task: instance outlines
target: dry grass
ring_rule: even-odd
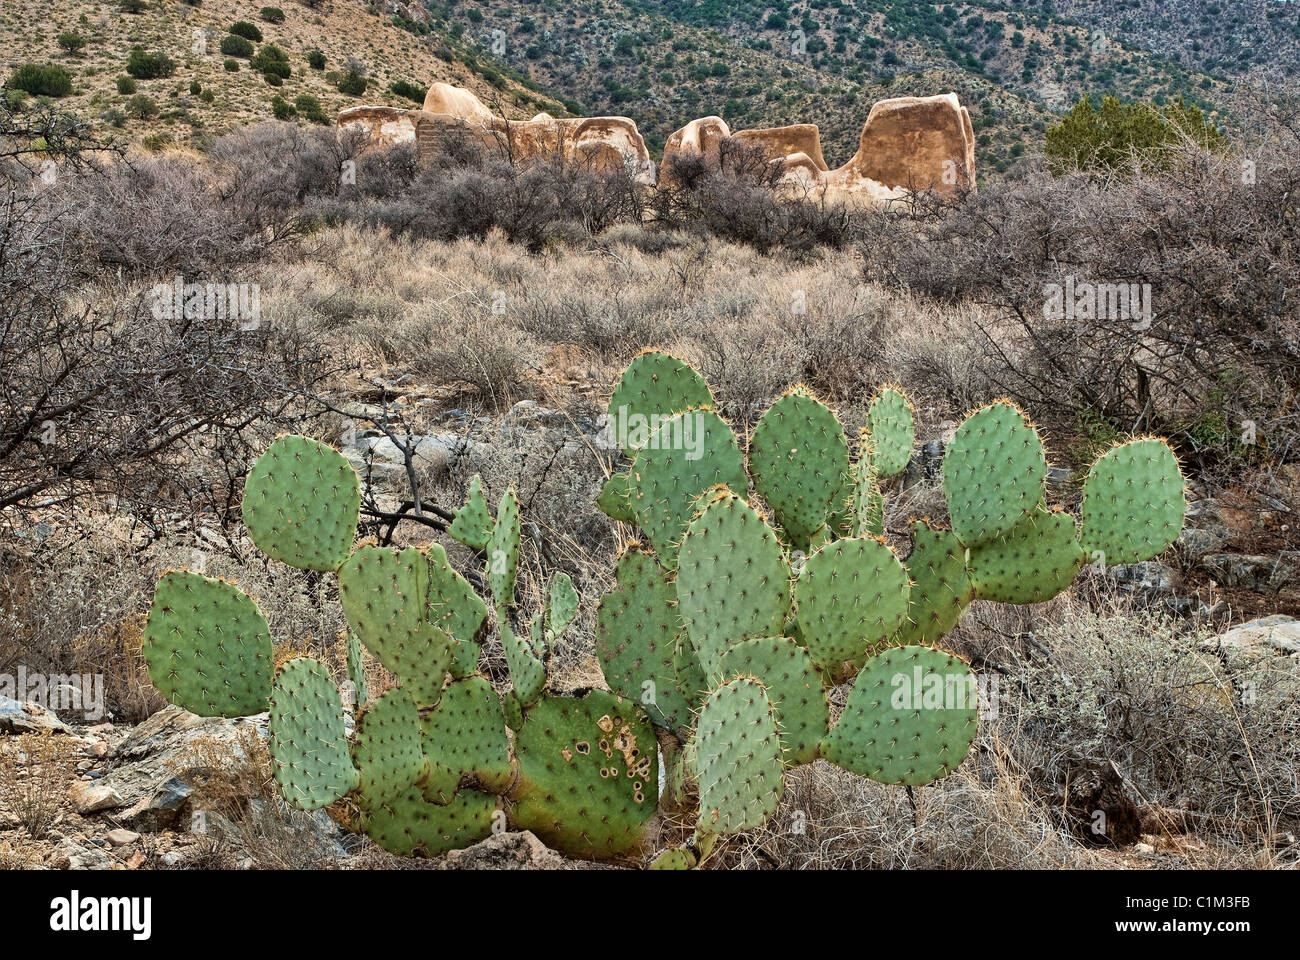
[[[280,798],[265,737],[253,726],[242,728],[233,742],[212,737],[193,739],[179,766],[195,784],[192,807],[203,814],[203,832],[207,834],[209,846],[205,853],[213,866],[227,867],[245,865],[261,869],[320,869],[335,865],[325,852],[325,842],[307,822],[314,816],[292,809]]]
[[[30,839],[38,840],[44,837],[54,822],[67,795],[72,765],[55,735],[48,732],[26,734],[0,742],[0,804],[17,820]]]
[[[382,232],[343,225],[317,234],[300,261],[284,267],[264,290],[264,304],[294,323],[309,323],[329,333],[341,354],[369,365],[414,373],[423,380],[465,391],[482,406],[500,411],[516,400],[544,393],[558,381],[578,381],[604,392],[628,359],[643,347],[659,346],[677,351],[698,365],[717,393],[725,413],[743,422],[756,417],[771,399],[801,380],[838,405],[852,427],[854,414],[880,382],[900,382],[917,400],[923,423],[938,424],[963,412],[983,396],[984,380],[968,348],[977,316],[970,307],[941,308],[861,282],[856,254],[831,251],[797,257],[763,255],[750,248],[709,238],[668,234],[669,247],[658,251],[644,227],[620,226],[589,243],[534,256],[499,237],[451,242],[398,240]]]

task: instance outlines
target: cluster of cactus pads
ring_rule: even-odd
[[[1045,450],[1036,429],[1013,404],[999,400],[967,416],[948,445],[942,472],[950,526],[913,520],[911,550],[903,558],[884,538],[882,484],[907,468],[916,441],[912,405],[900,389],[885,386],[870,402],[862,435],[850,440],[835,413],[806,389],[795,388],[771,404],[742,445],[700,374],[670,354],[649,350],[633,360],[612,393],[609,414],[629,469],[610,477],[597,503],[606,514],[643,532],[617,560],[614,587],[598,601],[595,647],[609,689],[569,697],[548,691],[549,656],[579,611],[580,600],[567,574],[551,576],[542,609],[522,622],[515,599],[521,528],[519,500],[510,488],[491,512],[477,476],[447,532],[480,555],[490,607],[435,543],[423,549],[356,544],[359,478],[338,451],[301,435],[281,437],[258,459],[246,485],[243,514],[251,539],[267,556],[302,569],[333,572],[349,630],[346,661],[357,710],[353,719],[327,666],[305,656],[274,669],[268,624],[253,600],[226,582],[179,570],[161,577],[149,616],[144,652],[154,684],[173,701],[198,714],[237,716],[269,711],[270,749],[281,794],[298,809],[360,812],[346,819],[394,853],[436,855],[511,827],[527,829],[570,857],[632,860],[647,855],[661,810],[694,812],[694,835],[654,858],[655,868],[696,867],[720,837],[758,827],[775,814],[787,768],[821,759],[886,784],[923,785],[950,774],[967,756],[979,724],[975,678],[965,660],[937,646],[975,598],[1018,604],[1044,601],[1065,589],[1085,562],[1130,563],[1154,557],[1177,538],[1185,508],[1182,474],[1169,446],[1151,437],[1120,444],[1099,458],[1086,477],[1080,521],[1045,502]],[[481,644],[496,631],[511,679],[504,694],[480,671]],[[376,658],[397,683],[370,700],[362,651]],[[851,681],[846,705],[833,727],[828,692]]]

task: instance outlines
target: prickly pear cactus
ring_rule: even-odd
[[[920,786],[947,776],[963,762],[978,728],[977,678],[965,662],[938,646],[974,600],[1022,604],[1046,601],[1069,586],[1090,550],[1122,563],[1149,558],[1172,542],[1183,519],[1182,480],[1172,453],[1162,441],[1136,441],[1108,453],[1093,469],[1086,488],[1082,523],[1045,500],[1046,455],[1036,428],[1012,402],[996,401],[968,415],[949,444],[941,475],[950,526],[919,519],[910,523],[910,547],[886,536],[882,479],[899,475],[909,464],[916,437],[913,406],[901,389],[887,385],[869,401],[865,429],[850,452],[835,412],[799,387],[773,402],[749,436],[747,480],[724,443],[710,447],[727,469],[706,473],[685,456],[686,430],[670,436],[661,425],[682,414],[670,406],[660,411],[660,435],[636,449],[630,472],[602,492],[602,509],[628,523],[629,513],[649,540],[620,557],[615,586],[599,603],[597,652],[609,684],[629,696],[648,688],[672,703],[661,723],[671,754],[665,798],[698,797],[699,818],[694,839],[655,858],[656,870],[700,866],[720,836],[759,825],[773,813],[780,796],[780,768],[822,757],[852,772],[893,784]],[[644,362],[632,366],[614,396],[641,395],[641,414],[654,413],[644,397]],[[830,729],[827,692],[845,681],[854,684],[839,721]],[[697,657],[701,683],[681,684],[682,650]],[[712,410],[709,435],[726,438],[731,428]]]
[[[678,545],[696,510],[697,501],[706,492],[721,484],[743,492],[749,483],[734,432],[718,415],[710,411],[692,410],[668,418],[637,453],[632,469],[632,499],[638,522],[668,570],[676,567]]]
[[[780,635],[790,606],[788,566],[776,534],[756,510],[740,496],[723,487],[714,491],[688,528],[682,540],[677,581],[678,610],[706,674],[714,675],[728,646],[745,638]]]
[[[644,533],[618,559],[613,585],[596,607],[595,653],[608,687],[569,697],[550,672],[566,631],[579,619],[582,601],[568,573],[551,574],[537,610],[516,599],[524,509],[512,489],[490,511],[477,477],[447,533],[479,554],[483,565],[466,577],[455,570],[443,544],[404,548],[355,545],[358,479],[338,453],[306,437],[282,437],[253,465],[243,509],[252,540],[269,556],[334,578],[347,625],[346,674],[360,694],[351,736],[334,674],[317,659],[292,658],[271,678],[271,637],[256,603],[229,584],[179,570],[163,575],[150,612],[143,652],[154,682],[173,701],[202,714],[241,715],[270,709],[269,747],[280,792],[295,807],[335,811],[393,853],[434,856],[511,827],[527,829],[567,856],[645,862],[660,870],[704,867],[730,834],[759,827],[777,812],[788,767],[821,758],[880,782],[917,787],[947,777],[963,763],[978,729],[978,679],[965,661],[940,646],[972,602],[1041,603],[1065,590],[1088,558],[1114,564],[1150,559],[1174,541],[1184,518],[1183,478],[1171,448],[1153,437],[1122,443],[1096,461],[1085,482],[1081,521],[1045,499],[1046,456],[1037,430],[1013,403],[998,400],[972,413],[956,430],[941,471],[949,525],[914,520],[908,544],[887,528],[881,481],[906,469],[916,438],[913,406],[899,387],[883,387],[868,404],[865,431],[851,451],[835,411],[801,388],[777,399],[755,425],[743,458],[735,429],[718,414],[704,378],[676,357],[654,350],[637,356],[613,391],[609,415],[623,458],[600,495],[600,509]],[[650,857],[661,806],[670,825],[696,822],[690,841]],[[364,647],[395,682],[372,701],[365,690]],[[831,691],[850,682],[845,708],[831,726]]]
[[[199,715],[237,717],[265,711],[271,688],[272,644],[266,620],[254,601],[231,584],[179,569],[164,574],[158,582],[145,629],[142,650],[153,684],[170,700]]]
[[[833,499],[849,466],[847,442],[842,425],[833,412],[804,388],[795,388],[776,401],[763,415],[751,436],[749,452],[749,466],[757,492],[771,505],[778,522],[796,544],[805,545],[813,534],[825,525],[834,506]]]
[[[552,846],[576,856],[604,859],[641,852],[657,809],[658,769],[655,734],[633,702],[595,689],[580,700],[546,696],[527,713],[516,743],[520,779],[511,791],[514,821]]]
[[[828,544],[809,557],[795,585],[797,620],[803,638],[814,661],[823,668],[830,670],[847,661],[860,660],[867,652],[884,643],[902,626],[907,615],[910,586],[907,572],[888,544],[872,537],[842,539]]]
[[[650,439],[658,420],[687,410],[713,408],[715,398],[702,376],[683,361],[665,352],[652,350],[641,352],[629,365],[612,393],[608,408],[610,426],[623,450],[630,455],[644,446]]]
[[[314,659],[302,657],[287,661],[277,672],[270,701],[269,732],[269,750],[273,761],[274,775],[286,800],[303,810],[319,809],[339,799],[357,785],[360,776],[353,765],[345,732],[343,709],[338,689],[324,665]]]
[[[310,438],[292,435],[278,438],[256,462],[246,482],[242,507],[245,524],[254,543],[268,556],[299,568],[324,571],[335,570],[346,557],[355,535],[360,505],[360,490],[358,476],[345,458],[332,448]]]
[[[1135,563],[1160,553],[1174,542],[1182,528],[1186,509],[1183,478],[1176,457],[1168,445],[1159,439],[1144,438],[1117,445],[1101,456],[1091,469],[1085,483],[1082,509],[1083,529],[1083,548],[1090,560],[1098,559],[1107,564]]]
[[[737,677],[713,691],[704,702],[697,725],[697,761],[700,790],[700,816],[697,830],[708,833],[729,834],[761,825],[774,813],[783,793],[783,752],[778,732],[776,713],[765,686],[751,677]]]
[[[903,472],[910,460],[915,441],[915,427],[912,403],[903,391],[895,386],[884,386],[877,392],[868,409],[866,430],[870,438],[874,454],[872,460],[874,469],[880,477],[892,477]]]
[[[890,649],[869,660],[857,676],[841,719],[822,745],[823,756],[847,770],[883,783],[918,786],[949,775],[967,755],[977,730],[978,696],[974,675],[966,664],[953,654],[923,646],[909,646]]]
[[[1046,465],[1043,446],[1037,432],[1024,415],[1011,402],[999,401],[974,412],[960,425],[946,451],[942,467],[944,489],[953,531],[966,546],[975,546],[1007,533],[1043,500]]]

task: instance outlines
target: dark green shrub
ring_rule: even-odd
[[[175,63],[167,55],[160,51],[148,53],[141,47],[133,47],[126,68],[128,74],[138,79],[151,79],[171,76],[175,68]]]
[[[423,104],[427,90],[405,80],[397,80],[389,87],[393,93],[419,104]]]
[[[274,75],[278,78],[285,79],[289,78],[292,72],[287,53],[274,44],[265,44],[257,52],[249,63],[253,68],[269,75]]]
[[[1083,97],[1063,119],[1046,131],[1045,153],[1053,170],[1111,171],[1128,167],[1135,162],[1144,170],[1165,169],[1172,163],[1175,146],[1186,137],[1205,149],[1220,149],[1224,143],[1224,137],[1196,106],[1184,102],[1181,96],[1173,103],[1160,107],[1147,103],[1123,103],[1114,97],[1104,96],[1097,107],[1088,97]]]
[[[59,33],[57,40],[59,46],[69,52],[74,54],[86,45],[86,40],[76,30],[70,30]]]
[[[202,92],[202,87],[199,81],[195,80],[191,80],[189,87],[189,91],[192,95],[199,96]]]
[[[21,90],[34,95],[54,97],[61,97],[70,93],[72,88],[72,76],[68,71],[57,65],[25,63],[16,68],[7,80],[7,85],[10,89]]]
[[[254,53],[254,46],[249,40],[241,36],[230,34],[222,38],[220,45],[220,52],[226,56],[245,58],[251,58]]]
[[[312,69],[323,70],[326,65],[326,57],[320,50],[311,50],[306,55],[307,62]]]
[[[215,98],[214,92],[210,89],[204,89],[200,95],[200,99],[204,102],[210,104],[214,102]]]
[[[159,114],[159,108],[156,102],[145,94],[137,94],[128,101],[127,110],[130,116],[143,120],[151,119]]]
[[[310,94],[305,93],[295,97],[294,106],[299,115],[312,122],[323,125],[327,125],[331,122],[329,118],[324,112],[322,106],[317,98]]]
[[[350,70],[339,79],[337,86],[339,92],[352,96],[361,96],[367,88],[367,80],[356,72]]]
[[[259,28],[253,23],[246,21],[236,21],[229,29],[228,33],[232,35],[239,36],[251,41],[260,43],[264,38]]]
[[[283,23],[285,19],[285,15],[280,8],[272,7],[264,7],[259,11],[262,19],[270,23],[278,24]]]
[[[235,59],[226,59],[224,62],[224,69],[228,72],[238,72],[239,68],[239,62]]]
[[[116,78],[116,88],[119,93],[125,95],[131,95],[137,93],[137,85],[135,81],[132,77],[123,75]]]
[[[295,108],[281,97],[277,96],[272,99],[271,104],[274,117],[279,120],[288,120],[292,119],[296,116],[296,112]]]
[[[146,5],[144,0],[120,0],[119,8],[122,12],[130,14],[141,14],[145,9]]]

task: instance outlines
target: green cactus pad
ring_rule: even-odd
[[[946,451],[942,467],[944,487],[953,531],[964,545],[972,547],[1006,534],[1043,499],[1046,468],[1043,446],[1036,430],[1016,407],[1008,401],[998,401],[982,408],[967,418],[958,428]]]
[[[900,388],[886,385],[878,390],[868,409],[866,427],[871,437],[874,450],[874,467],[879,477],[892,477],[903,472],[910,461],[915,440],[915,428],[912,404]]]
[[[1158,555],[1176,540],[1183,526],[1186,509],[1183,477],[1174,453],[1164,441],[1153,438],[1131,440],[1112,448],[1095,462],[1085,483],[1082,508],[1083,546],[1089,560],[1098,559],[1109,565],[1143,562]]]
[[[658,777],[657,742],[650,724],[632,702],[600,690],[592,690],[581,700],[546,696],[529,711],[515,742],[520,776],[510,795],[514,803],[513,822],[534,832],[545,844],[570,856],[605,859],[639,853],[656,818]]]
[[[453,679],[460,679],[473,674],[477,672],[481,649],[480,645],[476,642],[454,641],[448,669]]]
[[[153,684],[169,700],[198,715],[236,717],[264,712],[271,689],[272,645],[266,620],[252,599],[228,583],[178,569],[164,574],[158,582],[144,632],[142,651]]]
[[[913,551],[904,565],[912,582],[909,594],[908,617],[892,641],[896,645],[935,644],[957,624],[966,608],[975,596],[975,588],[966,565],[966,550],[950,531],[933,526],[921,519],[911,524]]]
[[[829,710],[820,675],[807,650],[788,638],[776,637],[745,640],[731,647],[722,658],[722,677],[730,679],[738,676],[753,677],[761,682],[774,709],[786,765],[808,763],[815,759],[829,725]]]
[[[454,773],[456,782],[466,780],[475,788],[491,793],[502,793],[510,784],[514,776],[509,757],[504,714],[500,699],[486,678],[475,676],[450,682],[438,704],[423,720],[424,754],[435,766]]]
[[[849,772],[888,784],[922,785],[949,775],[966,757],[978,727],[978,693],[972,672],[964,661],[944,651],[916,645],[888,649],[869,660],[857,676],[841,718],[822,745],[822,756]]]
[[[796,616],[801,636],[816,664],[831,671],[846,661],[859,661],[873,648],[895,633],[906,617],[910,590],[907,572],[892,549],[874,537],[837,540],[809,557],[795,585]]]
[[[652,861],[648,869],[653,870],[691,870],[697,865],[697,859],[694,853],[683,848],[672,848],[662,852]]]
[[[303,436],[291,435],[278,438],[255,462],[246,482],[242,506],[244,522],[254,543],[265,555],[302,569],[334,570],[348,557],[359,517],[360,491],[357,473],[342,455],[329,446]]]
[[[697,831],[725,835],[760,826],[775,812],[783,791],[783,761],[775,713],[764,687],[757,680],[742,677],[730,681],[708,695],[702,707],[697,722],[697,749],[696,764],[700,794],[700,810]]]
[[[580,599],[568,574],[561,572],[553,576],[549,585],[548,600],[545,612],[546,624],[546,644],[548,648],[553,648],[554,643],[562,636],[578,613],[580,603]]]
[[[747,502],[727,489],[715,490],[690,525],[682,541],[677,582],[678,609],[706,675],[717,676],[722,656],[730,645],[746,638],[780,635],[790,605],[789,572],[780,543],[772,529]]]
[[[429,573],[428,602],[428,615],[432,623],[460,641],[469,642],[477,641],[488,614],[486,604],[474,591],[466,579],[451,567],[444,548],[438,544],[430,544],[427,555]]]
[[[635,506],[632,498],[633,489],[630,471],[612,474],[603,486],[596,503],[597,508],[614,520],[634,525],[637,521]]]
[[[502,706],[506,724],[511,730],[518,731],[521,727],[524,719],[523,706],[517,694],[512,690],[502,696]]]
[[[860,445],[860,455],[852,473],[855,481],[852,491],[852,512],[853,536],[882,536],[884,532],[884,509],[883,496],[879,481],[879,475],[874,463],[874,449],[868,436]]]
[[[804,546],[812,534],[826,524],[849,463],[847,442],[841,423],[832,411],[803,388],[797,388],[775,401],[761,417],[750,439],[749,460],[756,491],[771,505],[777,520],[795,546]]]
[[[343,710],[338,689],[324,665],[312,658],[295,658],[282,665],[276,675],[270,699],[268,748],[273,762],[274,776],[286,801],[302,810],[314,810],[335,802],[358,784],[358,774],[351,760],[345,732]]]
[[[1028,515],[1006,535],[971,550],[969,560],[972,581],[980,599],[1013,604],[1027,604],[1047,601],[1067,588],[1084,562],[1084,554],[1077,537],[1077,528],[1073,517],[1063,511],[1050,512],[1041,507]]]
[[[496,520],[487,548],[486,567],[487,579],[497,607],[508,607],[514,603],[514,587],[519,556],[520,534],[520,503],[512,486],[503,495],[499,504]]]
[[[456,849],[467,847],[488,837],[499,820],[504,828],[499,798],[469,789],[460,790],[449,803],[442,805],[427,801],[418,788],[412,787],[396,798],[381,800],[360,794],[361,827],[380,847],[391,853],[404,856],[415,854],[431,857]]]
[[[537,656],[532,645],[526,636],[517,635],[508,624],[505,610],[498,609],[498,622],[506,661],[514,687],[514,691],[524,706],[528,706],[535,702],[545,688],[546,672],[544,661]]]
[[[735,436],[730,427],[714,413],[706,411],[689,411],[669,418],[637,454],[632,473],[637,520],[667,570],[676,568],[679,542],[696,510],[698,497],[720,483],[741,494],[748,489],[748,478]]]
[[[676,610],[676,591],[653,555],[635,544],[622,554],[616,568],[617,587],[602,597],[597,610],[595,647],[607,683],[614,692],[642,704],[654,724],[681,731],[690,725],[693,690],[680,686],[679,670],[689,670],[689,663],[695,660],[693,651],[678,638],[683,628]],[[694,678],[687,677],[688,684],[694,686]],[[686,661],[681,666],[676,662],[679,657]]]
[[[347,635],[346,646],[346,662],[348,677],[352,684],[355,695],[355,704],[358,711],[365,708],[369,700],[369,689],[362,644],[353,632],[349,631]]]
[[[617,442],[629,456],[648,442],[657,418],[662,418],[691,409],[713,407],[715,398],[699,373],[679,359],[660,351],[646,351],[635,357],[624,372],[612,394],[608,408],[611,429]]]
[[[446,532],[458,541],[475,550],[485,550],[491,538],[494,522],[481,490],[482,482],[480,476],[476,474],[471,478],[466,502],[456,512],[452,522]]]
[[[832,500],[827,519],[827,528],[836,536],[852,536],[854,532],[855,514],[854,516],[855,498],[858,482],[858,471],[855,465],[851,464],[842,476],[840,484]]]
[[[430,565],[424,553],[415,547],[399,550],[365,545],[354,552],[338,571],[341,604],[349,625],[362,642],[403,685],[422,708],[437,702],[451,660],[454,640],[429,620],[428,599],[430,583]]]
[[[352,759],[358,771],[358,789],[374,800],[389,800],[400,796],[424,779],[428,765],[423,749],[419,714],[409,694],[400,687],[394,687],[384,693],[362,713],[357,722],[355,740],[352,746]]]

